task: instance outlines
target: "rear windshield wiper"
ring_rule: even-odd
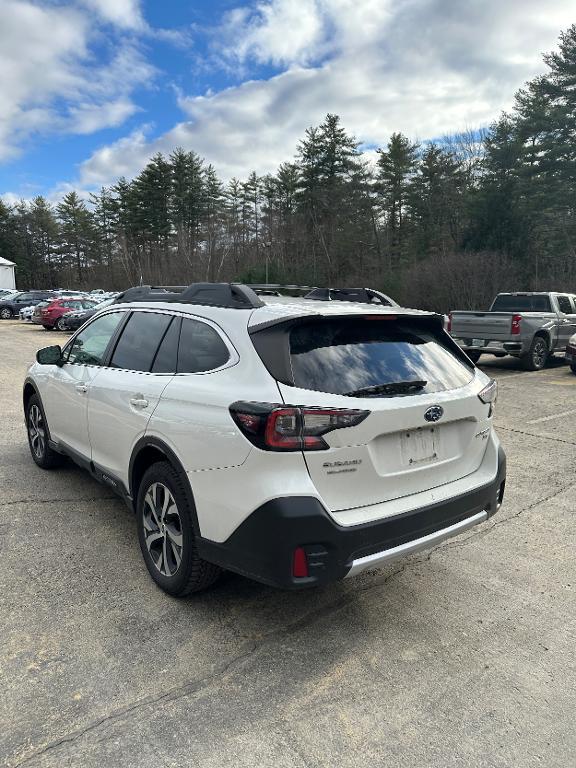
[[[394,382],[379,384],[362,388],[348,392],[342,393],[347,396],[391,396],[401,394],[412,394],[417,392],[424,388],[428,382],[424,380],[413,380],[415,381]]]

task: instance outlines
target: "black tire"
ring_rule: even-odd
[[[181,597],[206,589],[216,582],[222,571],[219,567],[202,559],[198,554],[193,522],[193,514],[181,475],[167,462],[159,462],[152,465],[145,473],[140,484],[136,506],[138,537],[145,564],[152,578],[160,588],[172,596]]]
[[[0,311],[0,318],[5,320],[10,319],[13,317],[13,313],[11,309],[8,307],[3,307]]]
[[[466,352],[467,355],[474,364],[477,364],[480,358],[482,353],[479,351],[475,351],[469,350],[471,351]]]
[[[65,329],[64,325],[63,324],[63,317],[61,317],[57,319],[55,326],[56,330],[60,331],[64,331]]]
[[[44,330],[47,331],[52,331],[54,330],[53,326],[51,326],[43,325]]]
[[[523,366],[526,370],[534,371],[543,369],[547,364],[549,357],[548,343],[544,337],[536,335],[533,340],[529,352],[520,358]]]
[[[576,363],[572,363],[570,364],[570,368],[572,372],[572,373],[576,375]]]
[[[29,446],[32,458],[37,465],[43,469],[50,470],[62,465],[65,460],[63,456],[52,449],[49,444],[49,430],[48,426],[41,402],[37,395],[32,395],[28,401],[26,407],[26,422]]]

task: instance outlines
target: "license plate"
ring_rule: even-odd
[[[437,452],[436,437],[438,428],[431,427],[401,433],[401,452],[403,464],[407,466],[412,466],[432,461],[437,458]]]

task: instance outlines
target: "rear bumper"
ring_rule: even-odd
[[[290,589],[306,588],[335,581],[434,545],[485,520],[498,510],[503,498],[506,470],[506,461],[504,451],[499,447],[497,474],[490,483],[454,498],[381,520],[354,526],[342,527],[333,520],[318,500],[312,497],[288,497],[272,500],[255,510],[226,541],[219,543],[201,538],[197,542],[200,556],[225,568],[270,585]],[[308,556],[309,577],[295,578],[292,574],[292,561],[294,550],[302,546]]]
[[[474,344],[472,339],[465,338],[453,338],[465,352],[480,352],[489,354],[495,352],[517,355],[521,354],[524,348],[522,341],[508,341],[485,339],[478,339],[483,344]]]

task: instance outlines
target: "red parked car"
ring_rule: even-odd
[[[39,323],[47,330],[64,330],[60,319],[66,314],[75,310],[90,309],[97,306],[97,302],[87,299],[61,297],[51,300],[48,304],[40,309]]]

